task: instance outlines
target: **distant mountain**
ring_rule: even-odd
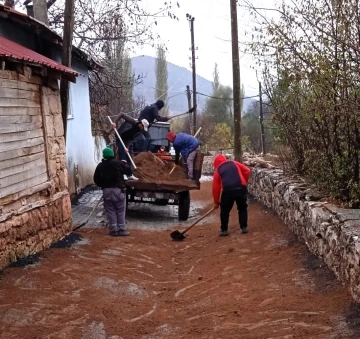
[[[192,88],[192,72],[184,68],[168,62],[168,89],[169,107],[172,114],[181,113],[187,111],[188,107],[187,98],[185,93],[187,84]],[[138,56],[133,58],[132,59],[132,68],[136,76],[143,75],[144,77],[141,84],[135,86],[133,94],[135,97],[142,96],[144,97],[147,104],[155,102],[155,86],[156,82],[155,69],[155,58],[148,56]],[[197,75],[197,91],[206,95],[212,95],[212,82],[202,77]],[[197,98],[198,106],[198,112],[201,112],[205,107],[207,97],[198,94]],[[243,110],[246,110],[248,104],[248,100],[245,100]]]
[[[192,88],[192,73],[188,70],[168,62],[168,90],[169,106],[170,110],[173,114],[178,113],[185,112],[188,108],[187,98],[185,93],[187,84]],[[155,67],[155,58],[148,56],[139,56],[132,58],[133,71],[136,76],[143,74],[144,78],[141,84],[135,86],[134,91],[134,97],[143,96],[147,103],[153,103],[155,100],[155,86],[156,82]],[[212,90],[212,82],[203,78],[204,77],[197,76],[197,91],[211,96]],[[199,112],[204,109],[207,97],[198,95],[197,99]]]

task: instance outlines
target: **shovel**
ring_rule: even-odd
[[[130,161],[134,168],[134,169],[138,169],[137,168],[129,152],[125,146],[125,145],[116,128],[114,126],[113,128],[114,130],[125,151],[126,151],[126,153]],[[112,120],[111,120],[110,116],[107,116],[108,119],[111,124],[113,124]]]
[[[181,232],[177,230],[173,231],[170,235],[171,237],[174,241],[181,241],[185,239],[186,238],[185,233],[187,232],[197,224],[203,219],[213,212],[216,208],[215,206],[211,209],[201,217],[189,227],[185,230],[186,231]]]

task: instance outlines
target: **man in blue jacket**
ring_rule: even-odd
[[[194,166],[194,162],[196,155],[197,150],[200,145],[200,141],[196,138],[191,135],[183,133],[176,133],[172,131],[167,133],[166,138],[168,141],[172,142],[176,153],[175,160],[175,164],[178,164],[180,155],[182,156],[186,164],[187,164],[188,176],[189,179],[194,180],[193,172]]]

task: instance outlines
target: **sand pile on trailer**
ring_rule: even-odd
[[[145,182],[149,182],[159,184],[166,184],[181,185],[191,187],[195,187],[197,183],[187,180],[187,175],[184,169],[178,166],[170,176],[169,174],[173,166],[173,162],[164,162],[151,152],[143,152],[134,157],[134,161],[137,167],[134,171],[134,175],[140,179],[138,180]]]

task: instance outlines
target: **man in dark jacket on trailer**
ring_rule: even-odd
[[[149,124],[147,120],[143,119],[139,121],[121,112],[115,119],[113,123],[113,127],[116,128],[120,120],[123,119],[125,120],[118,129],[118,132],[125,145],[125,150],[117,136],[116,139],[116,144],[118,148],[120,160],[126,160],[131,170],[131,174],[128,179],[131,180],[139,180],[132,173],[133,167],[129,158],[126,153],[128,151],[133,158],[133,153],[132,144],[135,139],[142,133],[148,131]]]
[[[103,151],[103,158],[102,162],[98,164],[94,174],[94,183],[101,188],[103,192],[104,208],[109,221],[110,231],[110,236],[127,236],[131,234],[126,231],[125,221],[126,205],[126,188],[123,175],[130,175],[132,170],[127,166],[125,161],[120,161],[116,160],[112,148],[107,147]]]
[[[194,167],[194,163],[197,151],[200,145],[200,141],[193,136],[185,133],[180,133],[176,134],[175,132],[171,131],[166,135],[166,139],[172,143],[176,153],[175,158],[175,164],[177,165],[179,161],[180,153],[187,165],[188,177],[190,180],[194,180],[194,175],[193,171]]]
[[[168,117],[164,117],[159,115],[159,111],[164,107],[164,101],[160,100],[157,100],[154,104],[146,106],[140,113],[138,120],[141,121],[142,119],[146,119],[149,123],[149,127],[152,125],[155,120],[161,122],[166,122],[170,119]],[[149,149],[150,140],[151,138],[149,132],[144,130],[143,134],[145,138],[145,143],[144,147],[147,152]]]
[[[228,236],[228,229],[229,215],[235,201],[236,202],[238,211],[239,224],[243,234],[248,233],[247,216],[247,184],[251,173],[249,168],[237,161],[227,161],[224,155],[220,154],[214,159],[214,166],[215,170],[213,180],[212,191],[214,203],[216,207],[220,205],[220,209],[221,229],[220,236]]]

